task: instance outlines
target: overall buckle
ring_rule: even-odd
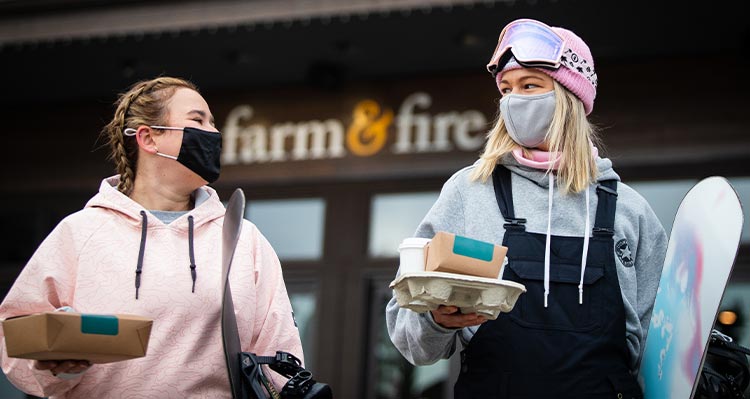
[[[525,224],[527,220],[528,219],[522,218],[505,218],[506,223],[503,226],[506,230],[510,228],[510,229],[517,228],[525,229]]]
[[[594,227],[593,230],[594,235],[602,235],[613,236],[614,234],[614,229],[602,227]]]

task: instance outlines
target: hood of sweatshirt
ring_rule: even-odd
[[[85,208],[104,208],[120,214],[127,220],[135,225],[141,225],[143,219],[140,211],[150,212],[142,206],[116,189],[120,180],[118,174],[105,179],[101,183],[98,193],[87,202]],[[215,190],[208,186],[204,186],[194,191],[193,195],[195,202],[194,208],[170,224],[170,228],[187,233],[188,229],[187,216],[194,216],[194,227],[199,227],[204,224],[224,216],[224,208]],[[148,217],[148,228],[164,225],[157,217]]]
[[[126,222],[141,228],[141,235],[138,259],[135,268],[135,295],[137,300],[140,286],[143,263],[149,229],[166,227],[161,221],[138,203],[122,193],[116,188],[120,180],[118,174],[103,180],[97,194],[86,204],[85,208],[100,208],[120,214]],[[188,249],[190,261],[190,271],[193,283],[193,293],[195,290],[195,283],[197,275],[197,266],[195,262],[193,237],[195,229],[224,216],[225,209],[214,189],[204,185],[193,192],[194,208],[170,223],[168,228],[184,236],[188,242]]]
[[[544,306],[547,307],[550,287],[550,258],[552,219],[554,208],[553,202],[555,186],[555,173],[548,173],[549,165],[555,163],[555,155],[544,151],[532,150],[530,157],[525,157],[520,150],[504,157],[501,163],[515,174],[532,182],[548,192],[548,207],[544,270]],[[583,287],[589,243],[592,228],[591,217],[589,211],[591,187],[582,192],[585,197],[585,228],[581,233],[584,239],[581,263],[581,271],[579,285],[579,303],[583,303]],[[619,175],[613,170],[611,160],[604,158],[600,158],[595,146],[593,150],[598,171],[597,182],[608,180],[620,181]],[[551,168],[556,170],[556,164]]]

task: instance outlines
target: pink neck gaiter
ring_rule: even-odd
[[[547,170],[557,170],[559,166],[560,158],[557,154],[546,151],[536,150],[534,149],[530,150],[530,158],[526,158],[522,149],[517,147],[512,152],[513,156],[519,164],[536,169]],[[598,149],[592,145],[592,154],[594,158],[598,157]]]

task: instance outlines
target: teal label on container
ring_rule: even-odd
[[[494,248],[493,244],[468,238],[456,235],[454,242],[453,251],[455,254],[469,257],[485,261],[491,261],[493,256]]]
[[[106,315],[101,315],[81,314],[81,332],[85,334],[116,335],[118,334],[119,326],[119,321],[116,316]]]

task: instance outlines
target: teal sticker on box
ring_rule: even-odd
[[[492,261],[494,250],[494,246],[493,244],[456,235],[454,242],[453,251],[455,254],[469,257],[485,261]]]
[[[81,314],[81,332],[85,334],[116,335],[118,334],[119,326],[119,321],[116,316],[108,315]]]

